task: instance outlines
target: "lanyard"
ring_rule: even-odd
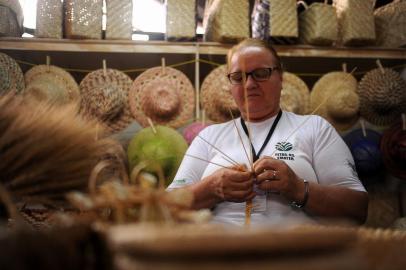
[[[252,144],[252,142],[250,142],[253,156],[253,162],[255,162],[257,160],[272,136],[277,125],[282,115],[282,110],[280,110],[270,129],[264,142],[258,153],[256,153],[254,148]],[[249,137],[248,134],[248,130],[246,125],[245,122],[241,116],[240,121],[241,119],[241,124],[246,135]]]

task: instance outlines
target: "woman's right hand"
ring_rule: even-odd
[[[244,202],[250,200],[254,198],[256,194],[253,189],[254,185],[254,179],[253,174],[244,167],[238,166],[240,167],[234,166],[236,167],[224,168],[218,170],[208,177],[211,184],[212,190],[219,201]]]

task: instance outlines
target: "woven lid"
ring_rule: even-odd
[[[57,104],[64,104],[70,102],[79,102],[80,96],[79,87],[74,78],[65,70],[56,66],[38,65],[35,66],[25,73],[24,77],[26,85],[25,95],[34,97],[40,100],[47,100]]]
[[[281,95],[281,109],[299,114],[305,114],[309,112],[310,108],[310,92],[305,82],[295,75],[291,73],[287,72],[283,72],[283,79]]]
[[[360,99],[360,114],[368,121],[376,125],[385,126],[392,124],[400,119],[401,113],[406,112],[406,81],[402,78],[398,72],[388,68],[376,68],[366,73],[359,83],[358,92]]]
[[[25,90],[24,77],[20,67],[14,59],[3,53],[0,53],[0,95],[10,91],[16,91],[16,93],[20,93]]]
[[[101,121],[111,131],[116,132],[125,128],[133,121],[129,107],[128,100],[128,93],[132,85],[132,81],[130,77],[121,71],[113,69],[106,69],[104,73],[103,69],[99,69],[88,74],[80,83],[81,101],[81,110],[83,113],[94,117]]]
[[[310,95],[310,107],[313,112],[321,103],[321,105],[315,113],[316,114],[321,116],[327,120],[339,131],[343,131],[352,127],[357,121],[359,117],[358,113],[359,107],[359,98],[356,92],[357,86],[357,81],[350,73],[340,72],[331,72],[321,77],[316,83],[313,88]]]
[[[129,94],[129,99],[130,109],[133,116],[143,127],[149,126],[148,117],[154,123],[168,126],[173,128],[177,128],[183,125],[193,118],[195,100],[194,93],[194,88],[189,79],[180,71],[170,67],[155,67],[147,70],[138,76],[134,81]]]
[[[238,117],[240,114],[238,107],[231,93],[231,87],[230,83],[227,78],[227,68],[225,64],[216,68],[209,73],[204,80],[201,87],[201,104],[206,113],[206,116],[211,120],[217,122],[226,122],[232,119],[229,110],[230,108],[234,117]]]

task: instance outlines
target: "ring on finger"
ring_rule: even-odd
[[[271,171],[273,172],[272,177],[273,180],[277,179],[276,178],[276,170]]]

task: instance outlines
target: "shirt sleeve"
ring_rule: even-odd
[[[360,191],[366,191],[359,179],[357,174],[353,157],[349,149],[343,140],[331,124],[322,118],[318,116],[315,121],[314,129],[314,137],[313,164],[317,177],[319,183],[323,185],[341,186]]]

